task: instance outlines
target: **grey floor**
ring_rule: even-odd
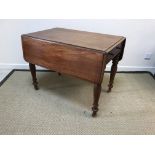
[[[102,90],[99,102],[99,110],[97,118],[91,118],[91,110],[93,98],[93,85],[86,81],[66,75],[58,76],[57,73],[51,72],[37,72],[37,76],[40,88],[38,91],[34,91],[30,72],[19,71],[15,71],[0,88],[0,135],[13,134],[25,134],[32,135],[39,134],[50,135],[48,134],[60,135],[64,134],[81,135],[107,134],[118,135],[155,135],[155,84],[154,79],[147,73],[117,73],[115,80],[115,84],[111,93],[106,93],[107,87],[109,80],[109,73],[104,74],[104,81],[102,84]]]

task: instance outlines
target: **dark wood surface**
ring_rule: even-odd
[[[22,43],[24,59],[30,64],[30,68],[32,76],[34,87],[36,89],[38,88],[36,76],[35,64],[55,71],[59,73],[59,75],[62,73],[77,77],[94,83],[94,102],[92,108],[93,112],[92,116],[96,116],[98,110],[98,106],[99,98],[101,90],[101,85],[103,78],[104,72],[106,65],[109,61],[113,60],[113,62],[109,84],[109,93],[113,85],[114,78],[117,70],[117,66],[118,62],[122,59],[126,40],[124,37],[87,32],[82,31],[72,30],[59,28],[56,28],[48,30],[22,35]]]
[[[76,46],[92,49],[101,51],[106,52],[108,52],[110,49],[115,47],[122,42],[125,38],[121,36],[117,36],[111,35],[88,32],[83,31],[73,30],[61,28],[55,28],[51,29],[38,32],[27,34],[25,35],[34,38],[48,41],[53,42],[61,43]]]
[[[36,39],[27,37],[23,37],[23,45],[24,57],[26,61],[31,63],[34,64],[39,65],[58,72],[67,74],[75,76],[92,82],[97,83],[101,78],[100,71],[102,67],[102,62],[105,56],[106,55],[104,55],[100,53],[92,52],[88,49],[79,48],[70,46],[65,44],[65,45],[60,44],[56,43],[51,43]]]

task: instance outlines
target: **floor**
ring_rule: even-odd
[[[111,134],[116,135],[120,134],[131,135],[142,135],[155,134],[155,79],[147,73],[119,73],[116,75],[114,88],[110,94],[106,92],[109,79],[109,73],[106,73],[102,85],[102,91],[99,102],[99,110],[97,118],[91,118],[91,110],[93,99],[93,84],[73,77],[64,75],[58,77],[57,73],[47,72],[37,72],[37,76],[40,88],[38,91],[34,90],[32,83],[31,75],[29,71],[15,71],[0,88],[0,134],[29,134],[77,134],[94,134]]]

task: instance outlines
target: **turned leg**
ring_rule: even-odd
[[[98,111],[98,103],[101,91],[101,84],[95,84],[94,87],[94,100],[92,110],[93,111],[92,116],[95,117]]]
[[[31,72],[33,83],[35,89],[38,90],[39,89],[37,80],[36,75],[36,68],[34,64],[29,63],[29,67]]]
[[[113,89],[113,84],[116,72],[117,72],[117,65],[119,61],[119,55],[117,55],[113,60],[111,70],[110,79],[108,87],[109,87],[107,92],[111,92],[112,87]]]

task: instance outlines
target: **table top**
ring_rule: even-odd
[[[104,52],[108,52],[122,42],[125,38],[121,36],[118,36],[103,34],[91,32],[88,32],[75,30],[60,28],[52,28],[54,29],[50,29],[32,33],[31,33],[25,35],[34,38],[48,41],[53,42],[65,44],[81,47],[91,49],[100,51]]]

